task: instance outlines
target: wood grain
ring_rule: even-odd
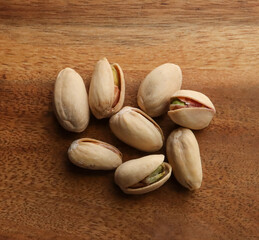
[[[86,1],[80,0],[58,1],[8,1],[0,0],[0,194],[0,239],[176,239],[258,239],[258,195],[259,90],[259,43],[259,6],[258,1],[174,1],[163,0],[159,1]],[[125,105],[137,106],[136,95],[141,80],[155,67],[166,62],[172,62],[181,66],[183,73],[183,88],[201,91],[210,97],[218,111],[209,128],[195,132],[200,146],[204,176],[202,187],[198,191],[190,192],[179,185],[173,177],[160,189],[142,196],[125,196],[114,183],[112,170],[107,172],[82,170],[69,163],[66,152],[71,142],[80,137],[94,137],[117,146],[124,153],[124,161],[146,154],[126,145],[114,137],[108,128],[108,120],[97,121],[92,115],[88,129],[80,134],[68,133],[59,126],[52,109],[52,95],[55,78],[61,69],[68,66],[73,68],[81,74],[88,88],[94,65],[104,55],[112,62],[118,62],[124,70],[126,82],[126,96]],[[165,115],[156,119],[167,137],[176,126]]]

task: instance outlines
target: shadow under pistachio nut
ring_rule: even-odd
[[[151,152],[158,151],[163,145],[164,138],[163,133],[161,129],[157,123],[145,113],[139,109],[127,106],[122,109],[116,114],[111,117],[109,123],[111,129],[115,136],[127,144],[133,147],[142,151]]]
[[[122,162],[122,155],[120,151],[115,147],[109,144],[95,139],[87,138],[83,138],[77,140],[73,142],[68,150],[68,156],[71,162],[80,167],[88,169],[97,170],[111,170],[117,168]]]
[[[178,128],[171,133],[168,138],[166,146],[167,158],[169,162],[172,167],[173,173],[178,182],[182,185],[190,190],[194,190],[200,188],[202,181],[202,168],[199,148],[198,143],[193,133],[190,129],[184,128]]]
[[[181,70],[179,66],[171,63],[167,63],[162,65],[161,65],[151,71],[141,83],[138,92],[137,100],[139,107],[151,117],[156,117],[161,115],[168,111],[169,103],[170,103],[170,99],[176,91],[180,89],[182,84],[182,74]]]
[[[116,169],[115,174],[115,182],[121,189],[124,193],[129,194],[142,194],[150,192],[160,187],[170,178],[172,169],[170,165],[164,161],[164,155],[160,154],[155,155],[149,155],[141,158],[135,159],[125,162]]]
[[[85,130],[88,125],[90,116],[87,93],[84,82],[80,75],[74,70],[70,68],[65,68],[59,73],[55,83],[53,99],[54,111],[59,122],[66,130],[73,132],[81,132]]]
[[[190,90],[180,90],[175,93],[171,99],[170,110],[169,108],[168,114],[171,120],[177,124],[184,127],[196,130],[202,129],[208,126],[216,112],[216,110],[213,104],[209,98],[205,95],[199,92]]]
[[[90,84],[89,91],[89,104],[92,112],[94,116],[98,119],[107,118],[119,111],[122,107],[124,102],[125,94],[125,82],[123,72],[119,65],[116,63],[112,64],[111,65],[105,57],[97,62],[92,77]]]

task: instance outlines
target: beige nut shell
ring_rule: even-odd
[[[87,93],[84,82],[80,75],[74,70],[70,68],[65,68],[59,73],[55,83],[53,101],[54,111],[59,122],[66,130],[73,132],[81,132],[85,130],[88,125],[90,116]]]
[[[146,77],[141,83],[138,92],[137,100],[139,107],[151,117],[156,117],[161,115],[167,111],[170,103],[170,99],[176,91],[180,89],[182,84],[182,74],[181,70],[179,66],[171,63],[166,63],[159,66],[150,72]]]
[[[93,170],[111,170],[117,168],[122,162],[122,154],[118,149],[113,146],[109,144],[95,139],[87,138],[83,138],[77,140],[73,142],[68,150],[68,156],[71,162],[80,167]]]
[[[116,114],[110,118],[109,124],[112,131],[117,138],[129,145],[135,148],[143,151],[150,152],[158,151],[163,145],[164,138],[163,133],[161,129],[157,123],[145,113],[139,109],[127,106],[122,109]]]
[[[180,184],[189,189],[194,190],[200,188],[202,181],[202,168],[199,148],[198,143],[193,133],[190,129],[184,128],[178,128],[172,132],[169,136],[167,140],[166,148],[167,156],[168,160],[171,165],[173,170],[173,174]]]
[[[192,129],[197,130],[203,129],[209,125],[212,119],[216,112],[216,110],[213,104],[209,98],[205,95],[199,92],[190,90],[180,90],[175,93],[171,99],[175,98],[182,97],[188,98],[196,101],[206,106],[207,108],[196,107],[192,108],[185,108],[174,110],[170,110],[168,111],[168,115],[172,121],[181,126]]]
[[[117,112],[122,108],[124,102],[125,94],[125,84],[124,75],[122,70],[120,66],[116,63],[112,64],[115,68],[119,74],[120,88],[120,94],[118,103],[113,107],[112,107],[114,100],[114,80],[112,71],[111,66],[107,59],[103,58],[104,59],[99,60],[96,65],[94,70],[90,84],[89,91],[89,104],[92,112],[94,116],[98,119],[106,118],[111,116]]]
[[[160,187],[170,178],[172,169],[169,163],[164,163],[166,167],[166,173],[164,177],[158,181],[150,185],[143,187],[134,189],[129,187],[133,185],[142,180],[158,168],[158,166],[162,164],[164,160],[165,156],[162,154],[158,154],[156,155],[149,155],[141,158],[135,159],[125,162],[116,169],[115,174],[115,182],[121,189],[124,193],[129,194],[142,194],[147,193],[156,189]]]

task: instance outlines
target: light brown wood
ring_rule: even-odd
[[[0,239],[177,239],[258,239],[258,199],[259,85],[259,26],[259,1],[166,1],[60,1],[0,1],[0,192]],[[137,106],[136,98],[139,85],[148,72],[162,63],[172,62],[181,66],[183,73],[183,88],[200,91],[209,96],[216,108],[217,113],[210,126],[202,131],[194,131],[200,146],[204,176],[201,190],[190,192],[179,185],[173,177],[160,189],[142,196],[127,196],[113,183],[113,171],[87,171],[72,165],[68,160],[66,152],[72,140],[83,137],[91,137],[114,144],[124,155],[123,161],[146,155],[121,142],[113,136],[108,126],[108,120],[97,120],[91,115],[89,127],[81,134],[68,133],[60,127],[53,113],[52,98],[54,82],[59,71],[68,66],[79,72],[88,87],[95,62],[105,55],[110,62],[118,62],[124,71],[126,82],[126,94],[125,105]],[[167,137],[175,127],[166,114],[156,119]],[[163,147],[160,153],[166,153]]]

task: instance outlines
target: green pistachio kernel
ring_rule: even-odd
[[[164,164],[161,164],[158,168],[142,181],[144,183],[147,185],[149,185],[155,182],[156,182],[162,178],[165,174],[165,169]]]
[[[184,106],[185,105],[186,105],[184,102],[178,99],[173,99],[171,104],[180,105]]]
[[[112,72],[113,72],[114,84],[119,87],[119,78],[118,73],[114,66],[112,65],[111,64]]]

